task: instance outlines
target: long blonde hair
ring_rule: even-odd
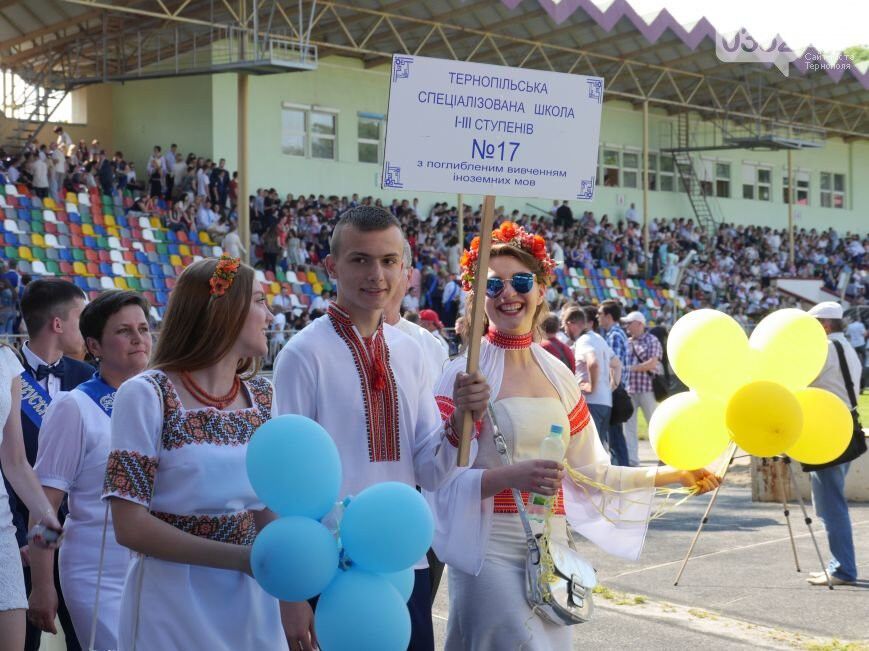
[[[212,366],[229,353],[240,334],[250,309],[255,275],[254,270],[244,263],[240,264],[232,285],[222,296],[212,296],[210,292],[210,282],[219,260],[210,258],[194,262],[181,273],[171,294],[152,361],[150,367],[165,371],[194,371]],[[238,362],[237,373],[253,375],[258,371],[259,359],[243,358]]]

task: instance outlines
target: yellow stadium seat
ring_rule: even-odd
[[[57,205],[53,198],[49,197],[48,197],[43,200],[43,208],[55,210],[57,207]]]
[[[316,275],[313,271],[308,271],[306,275],[307,280],[309,284],[313,284],[318,282],[318,279]]]
[[[170,256],[169,263],[173,266],[182,266],[182,260],[180,256],[174,254]]]
[[[114,237],[120,239],[120,232],[118,226],[106,227],[107,237]]]
[[[80,261],[73,262],[73,270],[76,275],[81,276],[87,276],[88,274],[87,269],[85,263]]]
[[[82,235],[87,236],[95,236],[95,233],[92,224],[82,224]]]
[[[106,228],[115,227],[116,225],[116,221],[114,216],[110,214],[106,214],[104,217],[105,224]]]
[[[268,294],[274,296],[274,295],[278,295],[280,292],[280,284],[277,282],[271,282],[269,286],[269,289]]]
[[[158,229],[162,227],[162,225],[159,217],[153,217],[150,219],[151,227],[157,229]]]
[[[129,288],[124,277],[114,277],[115,286],[117,289],[126,290]]]
[[[603,271],[603,276],[606,278],[610,278],[611,276],[610,269],[608,268],[604,268]]]
[[[136,277],[140,277],[138,269],[136,265],[128,262],[125,266],[125,273],[129,276]]]
[[[213,246],[213,243],[208,233],[204,231],[200,231],[198,235],[199,239],[201,243],[206,245]]]
[[[26,246],[19,246],[18,251],[18,258],[31,262],[33,261],[33,257],[32,252],[30,248]]]
[[[33,233],[31,236],[31,242],[33,246],[37,246],[45,249],[45,243],[43,235],[39,233]]]
[[[78,204],[78,198],[77,194],[72,192],[68,192],[66,195],[66,202],[74,204]]]
[[[314,283],[312,286],[313,292],[317,295],[321,295],[323,290],[322,284],[318,283]]]
[[[188,245],[181,244],[183,245],[179,245],[179,254],[183,257],[189,256],[191,255],[190,248]]]

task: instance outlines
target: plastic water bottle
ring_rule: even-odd
[[[562,463],[566,451],[562,436],[563,432],[563,427],[559,425],[552,425],[548,434],[541,443],[539,455],[540,459]],[[551,508],[554,497],[546,496],[531,492],[526,510],[530,520],[540,523],[544,521]]]

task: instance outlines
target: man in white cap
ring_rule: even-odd
[[[626,315],[622,321],[629,336],[626,373],[627,381],[627,389],[634,406],[634,412],[625,425],[625,436],[628,452],[629,466],[639,466],[637,421],[639,411],[641,408],[648,423],[657,406],[652,384],[652,377],[663,372],[661,361],[663,357],[663,350],[658,338],[646,331],[646,318],[640,311],[633,311]]]
[[[846,462],[810,472],[813,501],[817,515],[823,520],[832,557],[827,569],[832,585],[853,584],[857,579],[857,570],[850,517],[844,492],[845,480],[850,464]],[[828,352],[824,367],[812,386],[832,392],[844,402],[853,413],[856,408],[861,365],[856,352],[844,335],[843,310],[837,302],[827,301],[815,305],[808,313],[818,319],[827,334]],[[807,580],[811,585],[827,586],[827,577],[822,573],[814,573]]]

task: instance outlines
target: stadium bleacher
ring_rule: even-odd
[[[41,199],[33,195],[25,185],[0,185],[0,246],[6,259],[17,260],[19,272],[37,277],[50,276],[70,279],[92,298],[105,289],[130,289],[143,292],[161,315],[179,273],[196,258],[221,256],[222,250],[206,232],[198,232],[192,237],[183,231],[175,232],[164,227],[159,215],[138,215],[129,211],[133,200],[129,197],[100,195],[96,188],[87,193],[67,193],[64,203],[52,198]],[[288,272],[278,269],[276,273],[257,271],[257,276],[267,294],[272,297],[280,293],[281,283],[288,283],[304,305],[309,305],[313,297],[333,288],[324,271]]]

